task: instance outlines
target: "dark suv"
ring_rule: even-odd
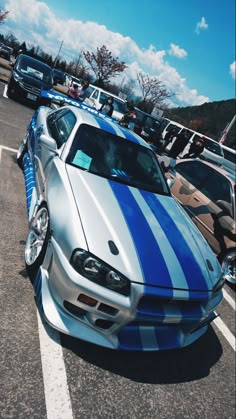
[[[8,81],[8,86],[7,91],[8,97],[13,98],[19,100],[25,100],[28,102],[37,106],[50,104],[48,99],[40,97],[41,90],[49,90],[53,88],[53,78],[52,71],[51,67],[44,63],[36,59],[24,54],[20,54],[17,58],[13,67],[11,75]]]
[[[135,107],[136,117],[134,131],[140,135],[145,141],[149,143],[155,147],[161,146],[162,140],[162,121],[149,114]]]

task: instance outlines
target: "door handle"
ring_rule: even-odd
[[[198,202],[201,200],[196,196],[194,196],[193,199]]]

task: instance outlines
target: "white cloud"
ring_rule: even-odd
[[[230,73],[233,79],[236,79],[236,61],[234,61],[230,66]]]
[[[178,46],[179,45],[176,45],[172,43],[170,44],[170,48],[168,52],[170,56],[171,55],[174,56],[178,58],[183,58],[187,56],[188,55],[186,51]]]
[[[208,29],[208,24],[206,22],[205,17],[204,18],[203,16],[199,22],[198,21],[196,25],[195,32],[198,34],[200,34],[200,31]]]
[[[63,44],[60,55],[68,61],[77,59],[82,49],[86,51],[94,51],[104,45],[111,51],[114,57],[118,57],[120,61],[124,61],[128,66],[125,72],[121,74],[121,77],[116,79],[116,82],[120,82],[125,78],[137,79],[137,73],[141,71],[151,77],[158,77],[162,82],[171,92],[178,93],[176,97],[178,102],[185,106],[199,104],[209,101],[208,97],[199,95],[196,89],[189,89],[186,79],[182,78],[178,71],[167,62],[165,58],[167,53],[163,50],[157,51],[153,45],[150,45],[148,49],[144,50],[140,48],[130,37],[125,37],[119,33],[111,32],[104,25],[100,25],[94,22],[84,22],[72,19],[67,20],[58,18],[50,8],[43,1],[29,0],[8,0],[4,8],[10,11],[7,24],[3,25],[2,29],[7,32],[12,31],[21,42],[23,41],[40,46],[44,51],[50,53],[55,59],[62,40]],[[171,44],[171,52],[180,58],[185,57],[188,53],[175,44]],[[138,92],[138,86],[136,83],[136,89]]]

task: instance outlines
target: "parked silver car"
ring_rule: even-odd
[[[29,223],[29,230],[25,251],[25,261],[27,270],[33,281],[38,304],[48,322],[59,331],[109,348],[131,350],[156,350],[180,348],[192,343],[206,331],[209,323],[216,317],[215,309],[222,299],[223,280],[220,265],[207,243],[181,207],[171,195],[167,182],[155,154],[146,142],[136,134],[91,109],[91,113],[72,106],[65,106],[55,110],[45,107],[38,108],[29,124],[26,135],[18,151],[18,162],[24,172]]]

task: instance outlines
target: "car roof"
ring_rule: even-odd
[[[207,161],[204,161],[200,159],[195,159],[194,161],[198,161],[199,163],[210,167],[227,178],[232,184],[235,184],[236,174],[234,174],[221,167]],[[191,161],[192,163],[193,159],[180,159],[176,161],[176,164],[178,164],[185,161]]]
[[[80,124],[84,123],[101,129],[110,133],[121,137],[129,141],[143,146],[151,150],[151,148],[146,141],[142,139],[139,135],[132,131],[119,125],[115,120],[106,116],[98,111],[94,110],[95,109],[89,107],[85,105],[84,109],[79,108],[69,105],[64,106],[64,108],[71,109],[76,116]]]

